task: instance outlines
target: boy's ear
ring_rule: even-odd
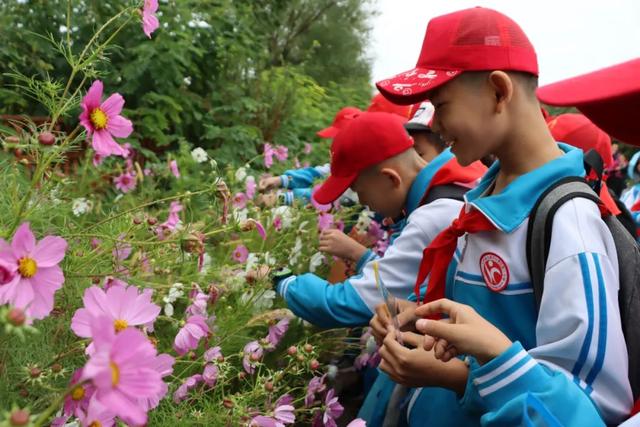
[[[402,181],[402,179],[400,175],[395,169],[389,167],[385,167],[380,170],[380,173],[384,176],[389,180],[390,180],[393,186],[397,188],[401,185]]]
[[[514,88],[512,79],[508,74],[502,71],[492,71],[489,76],[489,83],[495,95],[496,104],[495,108],[497,113],[501,113],[506,107],[506,106],[511,100],[513,96]]]

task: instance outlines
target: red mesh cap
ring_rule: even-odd
[[[342,129],[349,121],[358,115],[362,112],[359,108],[348,106],[350,107],[345,107],[338,111],[331,126],[328,127],[317,132],[317,136],[324,138],[330,139],[335,137],[341,128]]]
[[[392,102],[404,105],[416,103],[427,98],[427,92],[440,86],[465,71],[491,71],[496,70],[525,72],[538,75],[537,57],[534,48],[521,28],[510,18],[492,9],[477,7],[436,17],[429,21],[420,55],[416,67],[393,77],[381,81],[376,84],[381,93]]]
[[[582,114],[564,114],[554,117],[549,117],[547,123],[552,135],[556,141],[563,142],[578,148],[585,152],[595,149],[601,157],[606,168],[610,168],[613,164],[613,160],[611,144],[611,138],[603,131]]]
[[[312,196],[319,204],[329,204],[338,198],[347,190],[362,171],[387,159],[395,156],[405,151],[413,146],[413,141],[403,126],[404,120],[396,114],[380,112],[365,112],[349,122],[345,128],[341,130],[333,140],[331,148],[330,175]]]
[[[372,99],[371,104],[367,107],[366,112],[383,112],[395,114],[401,117],[406,121],[410,116],[411,108],[410,106],[402,105],[395,104],[387,99],[379,93],[375,95]]]
[[[615,138],[626,143],[640,146],[640,120],[638,120],[638,111],[640,111],[640,58],[626,62],[541,87],[537,92],[538,98],[543,102],[550,105],[565,106],[575,106],[586,116],[599,127]]]

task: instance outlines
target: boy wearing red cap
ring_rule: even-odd
[[[258,190],[263,193],[278,188],[283,188],[288,190],[278,193],[285,205],[291,205],[294,200],[303,200],[306,202],[310,201],[313,183],[316,181],[325,177],[329,174],[329,164],[319,166],[288,170],[283,174],[279,176],[265,178],[261,179],[258,185]],[[333,123],[328,127],[317,132],[317,136],[326,139],[331,139],[352,119],[362,112],[356,107],[344,107],[336,113]]]
[[[477,162],[463,169],[447,149],[427,164],[413,149],[413,141],[403,126],[404,120],[391,113],[363,113],[348,124],[334,139],[331,149],[331,175],[314,194],[315,200],[322,204],[329,204],[351,187],[358,195],[360,203],[385,216],[397,218],[403,215],[407,217],[407,224],[379,262],[379,276],[395,296],[404,300],[409,296],[424,246],[449,223],[461,206],[461,201],[445,197],[430,201],[426,199],[433,188],[448,185],[471,188],[486,169]],[[277,290],[295,314],[316,325],[324,327],[362,326],[367,324],[373,313],[373,309],[382,299],[376,286],[372,267],[368,262],[373,258],[369,252],[361,257],[357,268],[359,274],[333,286],[314,274],[284,277],[280,274],[275,277]]]
[[[555,142],[548,130],[536,98],[538,66],[535,51],[519,26],[509,18],[491,9],[473,8],[434,18],[429,23],[417,67],[378,84],[380,91],[393,102],[411,104],[428,97],[437,109],[433,128],[445,138],[462,166],[492,153],[498,159],[475,189],[465,195],[465,206],[455,221],[426,248],[416,284],[417,292],[426,283],[426,302],[446,297],[471,306],[507,336],[511,345],[495,358],[482,364],[473,358],[450,360],[460,374],[443,377],[432,353],[406,349],[398,344],[390,332],[383,341],[381,367],[395,379],[426,386],[412,395],[407,408],[410,425],[478,425],[482,422],[509,425],[522,416],[523,403],[530,394],[545,403],[564,425],[590,425],[581,409],[594,403],[607,424],[619,422],[628,414],[633,401],[627,373],[628,361],[617,298],[619,284],[615,244],[596,204],[587,199],[573,198],[556,212],[545,277],[545,288],[540,307],[536,309],[525,252],[528,217],[535,203],[545,190],[562,178],[585,175],[582,151]]]

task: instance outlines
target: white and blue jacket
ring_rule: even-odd
[[[637,227],[640,228],[640,211],[631,211],[631,209],[640,199],[640,178],[635,171],[639,160],[640,160],[640,151],[634,154],[630,160],[627,171],[628,176],[635,184],[623,192],[620,199],[625,206],[629,209]]]
[[[481,315],[505,333],[515,343],[505,353],[480,368],[472,359],[465,394],[461,398],[450,390],[431,388],[418,389],[411,398],[408,409],[408,420],[411,426],[430,426],[517,425],[525,399],[531,394],[565,426],[588,426],[601,424],[599,416],[608,424],[620,423],[629,413],[632,405],[632,394],[628,380],[626,347],[621,327],[617,296],[619,286],[616,251],[613,240],[595,204],[589,200],[577,198],[566,202],[555,214],[545,278],[545,286],[539,313],[536,309],[525,253],[528,216],[534,204],[547,187],[562,177],[584,175],[582,152],[560,143],[564,155],[516,179],[497,195],[486,195],[499,170],[499,162],[493,165],[477,187],[465,196],[466,203],[479,210],[496,226],[497,230],[465,235],[458,239],[457,250],[448,271],[446,297],[471,306]]]
[[[447,149],[434,159],[419,172],[409,191],[406,204],[407,221],[404,227],[388,249],[378,265],[381,278],[391,293],[396,297],[405,299],[411,294],[422,256],[422,251],[440,231],[447,227],[456,216],[462,207],[462,202],[450,199],[438,199],[425,206],[418,206],[436,171],[454,157]],[[286,278],[277,284],[277,291],[286,301],[289,308],[298,316],[316,325],[323,327],[347,327],[368,325],[376,306],[383,301],[375,284],[373,269],[368,262],[376,257],[369,250],[360,260],[357,265],[358,274],[340,283],[332,284],[311,273]]]
[[[326,164],[319,166],[288,170],[284,174],[280,176],[281,183],[281,187],[288,190],[281,193],[285,204],[290,206],[296,198],[306,203],[310,202],[313,184],[316,180],[324,178],[328,176],[330,172],[330,165]]]

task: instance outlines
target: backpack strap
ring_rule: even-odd
[[[444,184],[432,187],[420,202],[420,206],[426,205],[436,200],[444,198],[462,201],[464,200],[464,194],[469,191],[469,188],[460,185],[454,184]]]
[[[558,181],[542,194],[530,212],[527,234],[526,255],[537,309],[539,310],[543,292],[547,260],[551,242],[551,236],[554,216],[559,208],[571,198],[582,197],[600,204],[600,200],[597,195],[585,180],[579,177],[568,177]]]

